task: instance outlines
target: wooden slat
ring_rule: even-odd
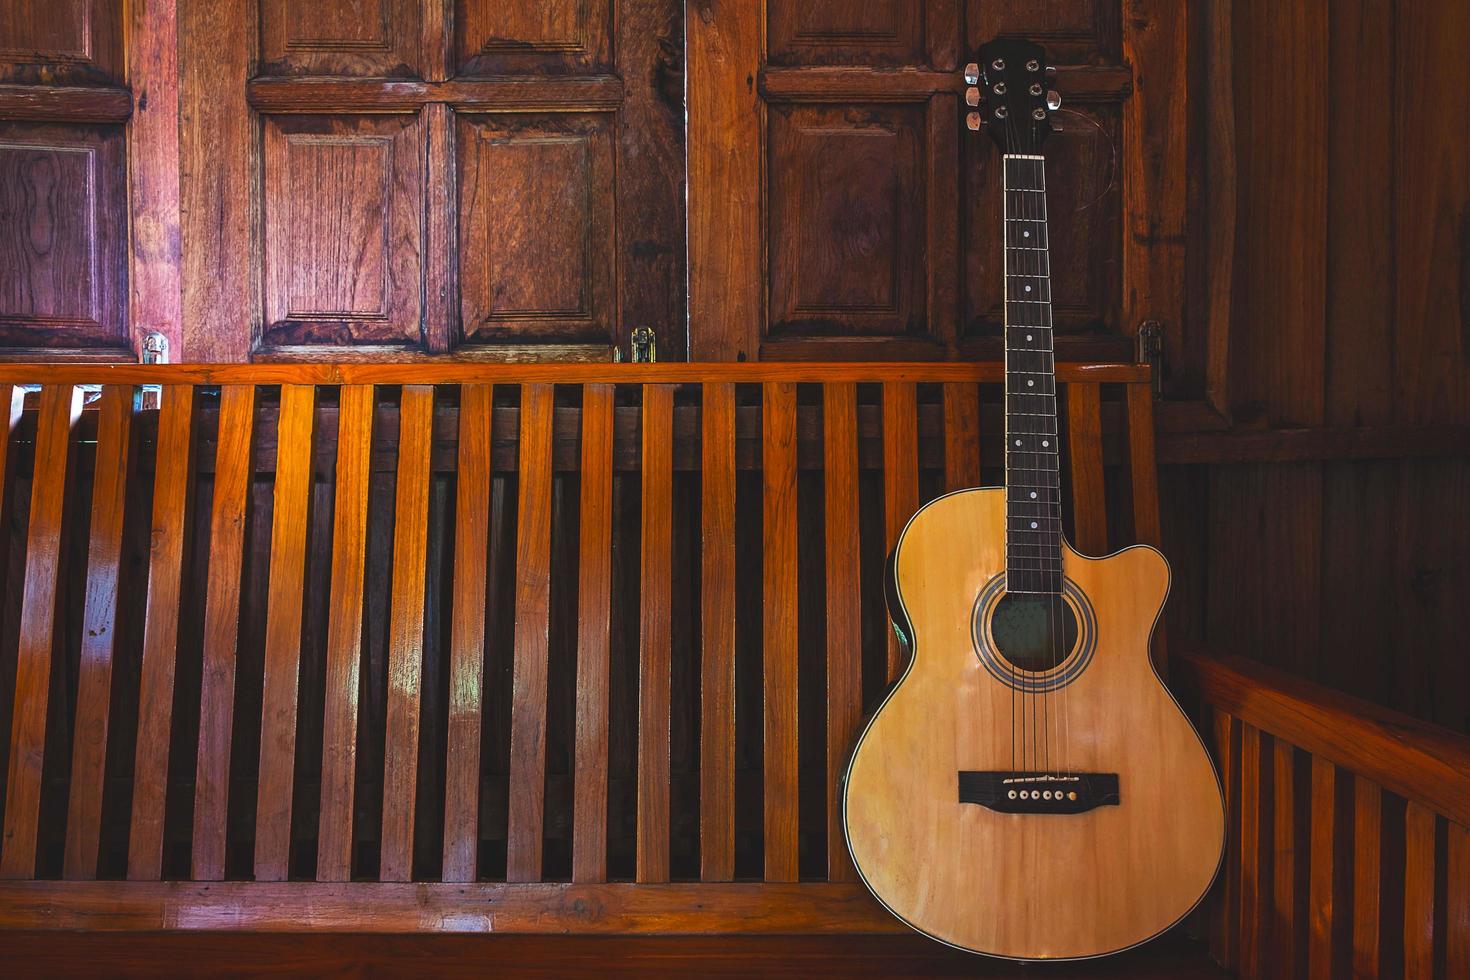
[[[1266,940],[1271,944],[1270,965],[1275,975],[1288,979],[1295,975],[1297,946],[1296,909],[1296,813],[1294,783],[1295,771],[1293,746],[1276,737],[1272,742],[1273,761],[1272,832],[1272,866],[1273,876],[1270,927]]]
[[[883,409],[882,413],[885,538],[886,553],[891,554],[904,527],[918,507],[917,465],[917,415],[914,383],[891,380],[883,384]],[[886,630],[888,682],[896,681],[900,672],[904,653],[894,630]]]
[[[764,876],[766,881],[796,881],[798,877],[798,604],[796,438],[796,388],[788,382],[764,385],[762,413],[764,633]]]
[[[1380,954],[1381,820],[1382,791],[1379,786],[1360,776],[1354,776],[1354,807],[1352,968],[1354,976],[1375,977],[1379,974]]]
[[[68,879],[94,879],[97,867],[106,749],[108,738],[117,599],[133,417],[137,396],[133,386],[106,386],[100,395],[87,564],[87,583],[81,627],[81,640],[63,874]],[[0,449],[0,483],[4,480],[3,449]]]
[[[0,852],[0,879],[31,878],[35,872],[36,848],[51,671],[66,482],[72,431],[81,409],[81,392],[69,385],[48,385],[42,389],[38,417],[22,600],[20,616],[4,822],[3,848]]]
[[[1335,868],[1336,767],[1329,761],[1313,756],[1311,770],[1310,854],[1308,906],[1308,969],[1310,978],[1328,980],[1333,977],[1334,872]]]
[[[278,423],[262,690],[262,713],[255,835],[254,872],[257,881],[285,880],[289,872],[302,614],[306,578],[307,546],[316,391],[314,386],[284,385],[281,390]]]
[[[340,388],[333,519],[332,560],[326,651],[326,676],[324,686],[323,744],[317,876],[320,881],[346,881],[351,875],[354,794],[367,532],[367,519],[375,391],[372,385],[353,385]]]
[[[1132,503],[1135,538],[1140,543],[1158,547],[1162,545],[1155,450],[1152,392],[1147,384],[1128,384],[1126,388],[1129,481]],[[1153,630],[1151,646],[1153,659],[1157,670],[1167,679],[1168,665],[1166,640],[1164,630]]]
[[[1414,801],[1409,801],[1405,810],[1404,951],[1404,980],[1429,980],[1434,976],[1435,918],[1435,856],[1436,816],[1432,810]]]
[[[641,882],[661,882],[669,879],[669,824],[671,648],[671,526],[673,388],[647,385],[643,390],[642,434],[641,555],[636,851],[636,879]]]
[[[514,664],[512,686],[507,857],[507,880],[513,882],[537,882],[541,875],[544,808],[544,767],[546,724],[552,474],[551,463],[553,388],[549,385],[526,385],[521,388],[516,565]]]
[[[412,869],[423,653],[430,464],[434,389],[428,385],[403,385],[401,398],[398,466],[396,479],[385,739],[380,880],[409,881]]]
[[[449,691],[442,878],[446,881],[473,881],[477,869],[481,738],[487,592],[487,567],[491,494],[491,436],[493,413],[493,385],[468,385],[460,391]]]
[[[197,880],[221,880],[224,876],[231,750],[246,514],[252,473],[254,419],[256,388],[249,385],[226,385],[221,391],[209,544],[210,560],[206,599],[200,687],[200,716],[196,768],[191,874]]]
[[[1239,909],[1237,897],[1240,885],[1239,848],[1228,846],[1224,867],[1221,871],[1211,925],[1210,946],[1212,954],[1227,970],[1234,969],[1238,955],[1237,928]],[[1239,722],[1225,712],[1212,711],[1215,756],[1222,785],[1227,825],[1227,838],[1231,841],[1239,840],[1240,761],[1235,743],[1239,730]]]
[[[192,427],[195,391],[191,385],[169,384],[161,389],[155,466],[150,564],[145,616],[127,875],[132,880],[152,880],[161,877],[165,791],[167,782],[182,570],[188,526],[186,516],[192,478]]]
[[[238,933],[469,933],[581,935],[601,934],[690,935],[720,933],[755,935],[903,934],[906,927],[877,904],[861,884],[736,882],[653,885],[629,883],[581,884],[310,882],[24,882],[0,882],[0,928],[19,930],[123,930],[153,932],[199,929]],[[486,959],[484,969],[493,971],[495,960]]]
[[[1107,551],[1107,518],[1102,451],[1100,386],[1096,384],[1074,384],[1067,387],[1068,422],[1067,441],[1069,452],[1076,540],[1076,547],[1085,554],[1100,555]]]
[[[1185,653],[1176,658],[1188,671],[1203,700],[1359,775],[1367,777],[1395,794],[1419,801],[1449,819],[1470,824],[1470,742],[1464,735],[1243,658]]]
[[[945,383],[943,390],[945,488],[950,491],[979,486],[981,480],[979,442],[979,408],[978,391],[975,385],[956,382]]]
[[[1446,975],[1450,977],[1470,977],[1470,828],[1451,822],[1448,827],[1447,839],[1446,950]]]
[[[1244,978],[1261,976],[1262,956],[1262,927],[1263,893],[1261,847],[1262,818],[1261,781],[1262,748],[1260,730],[1246,723],[1241,731],[1240,860],[1238,971]]]
[[[845,766],[861,721],[861,593],[859,579],[857,418],[855,386],[847,382],[824,386],[823,419],[825,500],[827,747],[828,878],[834,881],[858,880],[845,844],[840,808]],[[945,387],[946,471],[953,487],[963,487],[978,482],[977,397],[972,385],[950,385]],[[958,406],[967,404],[974,410],[968,413]]]
[[[612,466],[615,389],[607,385],[591,385],[583,389],[581,428],[578,624],[572,878],[577,882],[602,882],[607,878],[607,829],[611,587],[612,573]]]
[[[734,646],[735,636],[735,386],[718,382],[703,387],[702,429],[701,506],[701,681],[700,726],[701,746],[700,835],[701,879],[708,881],[730,881],[734,876],[735,690]]]

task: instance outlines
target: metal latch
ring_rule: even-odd
[[[169,346],[167,336],[157,331],[152,331],[145,335],[142,342],[140,356],[140,363],[147,365],[168,363],[168,354]]]
[[[631,363],[654,363],[657,359],[655,331],[651,328],[644,325],[633,329],[630,340]]]
[[[1145,320],[1139,326],[1136,337],[1136,362],[1150,366],[1152,389],[1155,396],[1161,395],[1162,390],[1163,364],[1163,349],[1164,337],[1162,325],[1158,320]]]

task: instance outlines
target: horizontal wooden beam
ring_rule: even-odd
[[[1204,701],[1216,709],[1365,778],[1413,802],[1417,802],[1460,824],[1470,824],[1470,737],[1240,657],[1188,653],[1173,658]]]
[[[760,92],[767,101],[821,102],[826,101],[901,102],[921,101],[940,92],[962,94],[966,87],[960,71],[944,72],[909,69],[888,69],[864,67],[832,67],[828,68],[766,68],[760,72]],[[1116,102],[1126,98],[1132,90],[1132,72],[1128,66],[1079,66],[1058,68],[1054,84],[1067,103]]]
[[[1177,432],[1161,432],[1158,439],[1158,460],[1160,465],[1215,464],[1459,456],[1470,456],[1470,425],[1392,425],[1388,426]]]
[[[332,363],[209,365],[199,364],[152,365],[0,364],[0,383],[29,384],[267,384],[458,384],[462,383],[669,384],[800,382],[1001,382],[1004,365],[997,361],[984,363],[880,363],[668,362],[647,364],[587,363],[540,364],[456,363],[399,364],[383,363]],[[1142,383],[1149,379],[1148,367],[1134,364],[1068,363],[1056,366],[1061,382]]]
[[[42,121],[88,123],[121,123],[129,118],[133,110],[133,97],[129,90],[121,87],[0,85],[0,120],[15,121]]]
[[[613,75],[573,77],[460,79],[440,82],[332,78],[320,79],[282,78],[257,79],[248,83],[247,97],[251,106],[261,112],[283,114],[371,111],[376,112],[415,112],[428,103],[446,103],[459,110],[559,110],[607,111],[621,106],[624,98],[624,82]]]
[[[0,883],[0,930],[311,932],[696,935],[701,934],[891,934],[906,931],[860,884],[805,883],[789,884],[760,883],[590,884],[419,883],[25,881]]]

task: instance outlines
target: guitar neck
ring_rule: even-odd
[[[1008,592],[1059,594],[1062,590],[1062,531],[1059,476],[1059,453],[1044,161],[1040,155],[1007,154],[1004,158],[1006,474],[1007,502],[1006,566]]]

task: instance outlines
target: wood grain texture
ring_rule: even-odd
[[[446,881],[474,881],[478,861],[480,766],[488,570],[487,566],[491,497],[490,451],[493,408],[493,386],[478,385],[461,388],[456,479],[454,565],[451,638],[442,878]]]
[[[599,882],[607,879],[607,827],[611,596],[612,577],[613,457],[615,389],[611,386],[589,386],[583,389],[581,436],[578,617],[574,784],[573,881]]]
[[[289,873],[304,593],[306,588],[307,542],[312,481],[312,454],[315,424],[316,394],[315,386],[282,386],[277,431],[278,455],[273,495],[271,546],[262,691],[262,711],[254,861],[254,875],[258,881],[284,881]]]
[[[1470,974],[1470,828],[1451,822],[1447,829],[1447,858],[1446,877],[1447,885],[1445,925],[1446,929],[1446,975],[1452,977]]]
[[[883,417],[882,421],[884,478],[885,551],[891,553],[896,546],[902,530],[918,506],[918,481],[916,388],[910,382],[890,381],[883,384]],[[896,635],[890,629],[887,633],[888,655],[888,682],[896,681],[902,669],[904,652]]]
[[[1378,977],[1380,964],[1380,938],[1382,826],[1381,821],[1382,789],[1365,777],[1354,775],[1354,818],[1352,955],[1351,962],[1353,975],[1364,977]]]
[[[88,879],[96,877],[101,825],[105,766],[110,718],[119,579],[123,548],[123,528],[129,470],[133,447],[132,428],[138,394],[132,386],[109,386],[100,393],[87,564],[86,596],[81,620],[82,636],[79,659],[63,876],[69,879]],[[4,460],[0,457],[0,485],[3,481]],[[4,405],[6,392],[0,390],[0,405]]]
[[[4,844],[0,854],[0,879],[30,878],[34,873],[48,710],[63,710],[63,706],[49,706],[56,623],[58,578],[61,565],[65,491],[73,428],[81,411],[81,392],[67,384],[43,387],[37,417],[35,461],[27,532],[25,570],[16,662],[4,816]]]
[[[541,879],[544,821],[544,775],[549,629],[551,514],[551,453],[553,389],[550,385],[523,385],[521,391],[517,521],[514,661],[512,683],[510,746],[510,798],[507,837],[507,882],[533,882]]]
[[[1080,384],[1067,387],[1067,435],[1077,548],[1086,554],[1100,555],[1108,551],[1107,514],[1104,484],[1100,389],[1098,385]]]
[[[1337,777],[1336,767],[1328,761],[1313,756],[1311,763],[1310,802],[1310,865],[1308,875],[1308,976],[1314,980],[1330,980],[1334,975],[1334,880],[1338,849],[1338,842],[1335,836]]]
[[[1297,811],[1294,787],[1295,773],[1294,748],[1279,738],[1272,738],[1271,859],[1272,879],[1267,940],[1269,944],[1272,974],[1288,980],[1297,973],[1296,872],[1298,857],[1296,850]]]
[[[334,498],[330,604],[327,629],[324,698],[321,794],[318,840],[317,877],[319,881],[347,881],[351,877],[353,824],[367,539],[368,501],[375,391],[371,385],[353,385],[340,388]]]
[[[161,389],[153,497],[153,508],[135,756],[127,876],[132,881],[156,880],[161,876],[165,790],[167,783],[183,563],[188,532],[187,512],[192,482],[194,388],[185,384],[168,384]]]
[[[1064,571],[1094,606],[1100,624],[1095,659],[1060,694],[1068,722],[1051,733],[1051,754],[1066,757],[1068,770],[1118,773],[1129,805],[1098,808],[1066,823],[1018,819],[977,806],[954,807],[956,772],[1014,770],[1013,690],[975,668],[970,626],[974,597],[1003,570],[1004,490],[953,493],[929,503],[907,527],[895,556],[899,598],[913,630],[912,666],[863,731],[849,770],[844,808],[847,836],[858,871],[891,910],[928,934],[957,945],[1008,957],[1060,957],[1094,955],[1131,946],[1175,924],[1202,898],[1217,869],[1224,845],[1224,812],[1214,770],[1200,740],[1152,670],[1145,642],[1167,591],[1168,568],[1153,549],[1134,548],[1094,561],[1065,549]],[[1067,896],[1106,890],[1118,902],[1076,903]],[[1123,698],[1131,706],[1125,722],[1115,712]],[[1002,905],[1016,914],[993,915]]]
[[[220,880],[224,877],[240,614],[240,593],[248,504],[253,475],[256,387],[248,385],[232,385],[221,388],[209,539],[210,552],[200,684],[200,717],[195,776],[191,871],[195,880]]]
[[[411,881],[418,763],[424,640],[424,607],[430,477],[431,426],[435,391],[430,385],[404,385],[402,391],[397,479],[396,484],[388,672],[380,879],[384,881]]]
[[[796,386],[778,382],[764,385],[762,400],[763,536],[762,563],[763,593],[763,675],[764,877],[766,881],[797,881],[799,872],[798,749],[798,586],[797,549]]]
[[[1263,881],[1263,839],[1265,812],[1262,796],[1262,752],[1261,729],[1244,722],[1241,735],[1239,873],[1238,954],[1238,971],[1241,976],[1250,977],[1260,976],[1263,963],[1263,920],[1265,885]]]
[[[1227,851],[1217,887],[1210,934],[1210,950],[1215,959],[1227,970],[1234,968],[1238,959],[1240,866],[1240,848],[1227,843],[1240,840],[1241,767],[1240,762],[1240,722],[1222,711],[1213,711],[1215,760],[1221,778],[1226,818]]]
[[[690,357],[721,362],[759,356],[763,275],[759,259],[761,234],[759,145],[764,124],[764,103],[754,92],[754,76],[760,65],[764,34],[760,6],[734,0],[701,0],[688,8],[686,33],[688,173],[689,192],[701,204],[688,212]]]
[[[859,525],[857,406],[855,385],[841,383],[824,386],[823,405],[825,558],[826,570],[826,761],[827,789],[828,879],[834,881],[857,880],[843,833],[841,809],[846,763],[861,723],[862,698],[860,553],[858,535],[853,532]],[[946,386],[946,471],[958,482],[978,473],[978,402],[970,386]],[[958,388],[957,396],[975,409],[968,418],[962,409],[951,411],[951,388]],[[974,453],[956,449],[968,444]]]
[[[640,587],[636,855],[635,879],[640,882],[667,882],[670,871],[670,783],[672,524],[672,450],[673,388],[651,385],[643,387],[642,432]]]
[[[731,383],[713,383],[703,386],[701,457],[701,551],[700,842],[701,878],[706,881],[730,881],[734,875],[735,845],[735,781],[736,747],[735,712],[736,508],[735,389]]]
[[[976,386],[952,382],[945,384],[943,389],[945,486],[947,490],[971,488],[980,484],[980,410]]]
[[[1409,800],[1405,814],[1403,923],[1404,977],[1408,980],[1429,980],[1437,975],[1435,968],[1436,923],[1435,906],[1436,817],[1432,810]]]

